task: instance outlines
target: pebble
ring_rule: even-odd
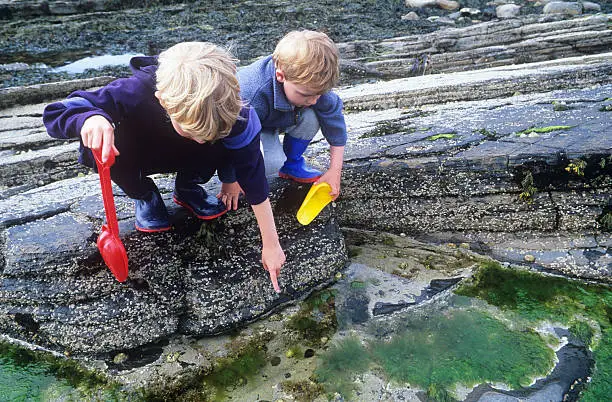
[[[586,13],[587,11],[600,12],[601,10],[601,5],[598,4],[593,2],[589,2],[585,1],[586,2],[582,2],[583,9]]]
[[[543,14],[547,15],[552,14],[574,15],[578,15],[582,14],[582,5],[578,3],[574,3],[558,1],[554,1],[545,5],[543,9]]]
[[[118,364],[120,364],[126,361],[128,358],[127,354],[123,353],[119,353],[113,357],[113,363]]]
[[[496,13],[497,17],[501,19],[508,18],[513,18],[519,15],[520,9],[521,7],[517,5],[513,4],[503,4],[505,5],[501,5],[496,8]]]
[[[420,19],[420,18],[416,12],[413,11],[401,16],[401,20],[415,21]]]

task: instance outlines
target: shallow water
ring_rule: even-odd
[[[9,358],[0,356],[0,399],[7,401],[39,401],[52,400],[61,396],[67,397],[74,394],[76,390],[69,385],[66,381],[60,380],[49,373],[49,368],[40,363],[21,363]]]
[[[109,66],[113,66],[128,65],[131,58],[137,56],[144,56],[143,54],[137,53],[129,53],[131,54],[113,55],[107,55],[86,57],[54,69],[55,72],[65,72],[71,74],[79,74],[84,72],[88,69],[96,69]]]
[[[460,296],[444,288],[435,296],[426,291],[439,282],[429,279],[422,289],[408,290],[410,283],[420,282],[419,277],[410,280],[354,263],[332,289],[312,296],[324,300],[305,317],[315,321],[322,313],[321,306],[335,305],[333,313],[338,322],[338,330],[329,343],[313,347],[309,357],[289,357],[287,346],[280,335],[267,345],[261,364],[249,368],[240,383],[223,381],[216,395],[218,400],[273,400],[286,397],[278,389],[314,384],[309,380],[314,377],[325,389],[315,400],[322,401],[338,392],[348,401],[395,400],[418,401],[427,395],[434,400],[490,401],[495,400],[558,400],[568,393],[570,401],[578,400],[586,379],[592,375],[597,358],[603,359],[595,369],[598,384],[585,394],[585,401],[596,401],[609,390],[605,376],[609,339],[606,320],[594,315],[604,333],[593,332],[581,317],[579,322],[569,318],[570,328],[566,329],[559,313],[552,318],[546,311],[551,308],[546,299],[554,300],[554,307],[568,311],[568,317],[576,317],[570,310],[588,305],[587,315],[609,305],[611,294],[605,287],[594,287],[557,278],[549,279],[532,274],[522,277],[510,270],[490,269],[478,277],[480,281],[473,287],[455,291],[465,293],[478,291],[494,298],[496,306],[478,297]],[[55,401],[92,399],[101,400],[144,400],[136,394],[129,395],[97,385],[85,392],[52,375],[58,371],[46,363],[35,363],[23,353],[15,352],[0,358],[0,395],[14,401]],[[426,295],[429,299],[400,311],[377,315],[366,314],[376,303],[375,296],[385,292],[387,299],[395,288],[403,299],[409,299],[408,293]],[[263,321],[253,324],[281,333],[288,327],[280,321]],[[522,310],[498,308],[516,294]],[[355,300],[367,311],[362,320],[356,318]],[[549,282],[545,296],[539,288],[529,288],[535,282]],[[599,346],[594,355],[585,347],[598,337]],[[505,298],[500,290],[489,287],[506,285]],[[310,344],[298,345],[301,356]],[[295,310],[279,314],[295,318]],[[487,285],[486,278],[492,275],[493,285]],[[314,333],[307,337],[319,339],[322,335]],[[236,370],[225,370],[235,378]],[[555,296],[563,292],[565,300]]]

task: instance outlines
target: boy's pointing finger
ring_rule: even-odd
[[[278,284],[278,271],[273,269],[269,269],[268,271],[275,291],[277,292],[275,293],[279,293],[281,292],[280,288]]]

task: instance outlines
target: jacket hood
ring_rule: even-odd
[[[133,75],[144,81],[148,81],[154,85],[155,83],[155,72],[158,65],[157,56],[139,56],[137,57],[133,57],[130,61],[130,67],[132,71]]]

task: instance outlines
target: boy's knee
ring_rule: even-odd
[[[316,134],[320,130],[320,125],[316,114],[313,109],[309,108],[305,108],[300,111],[300,116],[297,124],[286,131],[286,133],[295,138],[307,140],[311,140]]]

